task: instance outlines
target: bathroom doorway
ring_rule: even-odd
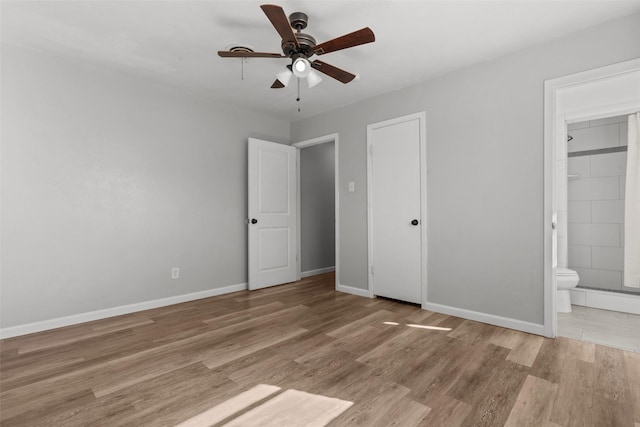
[[[614,292],[615,281],[604,282],[603,278],[617,276],[615,267],[621,267],[615,257],[619,250],[623,223],[601,221],[613,221],[619,207],[621,178],[612,172],[621,161],[620,156],[598,157],[593,161],[596,175],[606,174],[611,176],[591,176],[591,158],[589,158],[589,177],[577,178],[579,171],[586,175],[586,156],[621,152],[620,128],[624,128],[621,117],[640,111],[640,93],[629,88],[640,87],[640,59],[634,60],[551,80],[545,82],[545,173],[544,222],[546,231],[544,235],[545,259],[545,335],[552,337],[558,336],[558,316],[556,312],[556,272],[559,267],[586,265],[589,257],[589,267],[575,267],[582,270],[586,284],[596,283],[611,289],[601,290],[578,288],[571,293],[576,315],[584,320],[591,317],[594,323],[603,322],[602,311],[589,314],[587,310],[602,310],[604,303],[616,302],[622,309],[639,307],[640,298],[632,293]],[[589,153],[587,148],[594,140],[588,132],[615,134],[616,125],[618,139],[613,141],[617,147],[591,147],[592,150],[611,150]],[[587,204],[572,203],[573,209],[569,211],[569,197],[575,202],[588,202],[590,220],[596,215],[596,223],[587,222]],[[622,319],[631,315],[626,313],[611,311],[619,326]],[[604,193],[605,200],[577,200],[586,199],[597,192]],[[578,334],[576,324],[573,330],[563,327],[563,334]],[[619,230],[617,240],[613,235],[614,228]],[[569,158],[585,157],[571,162],[569,167]],[[576,246],[570,255],[568,246]],[[612,198],[617,187],[618,199]],[[586,184],[596,184],[597,191]],[[573,187],[573,194],[569,196],[569,186]],[[594,246],[596,254],[595,262],[593,256]],[[604,233],[609,228],[612,234]]]
[[[616,347],[631,351],[640,351],[640,336],[637,329],[640,324],[640,288],[625,286],[624,273],[624,254],[625,236],[631,227],[625,227],[625,192],[627,176],[629,115],[621,115],[567,123],[567,153],[558,153],[558,175],[567,173],[567,192],[558,191],[557,198],[566,196],[566,200],[558,200],[558,267],[576,271],[580,279],[578,286],[570,291],[572,307],[571,312],[558,312],[558,336],[567,337]],[[633,116],[631,126],[636,125]],[[557,183],[564,182],[560,176]]]

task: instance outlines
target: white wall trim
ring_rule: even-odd
[[[297,182],[298,194],[297,198],[298,208],[298,244],[299,252],[301,249],[301,228],[300,217],[301,213],[300,204],[300,149],[306,148],[311,146],[329,142],[334,142],[334,161],[335,211],[334,215],[335,219],[335,265],[334,270],[336,274],[335,280],[336,284],[336,291],[340,278],[340,224],[339,215],[340,211],[339,204],[340,195],[339,166],[339,133],[330,134],[311,139],[293,143],[292,146],[298,148],[297,159]],[[301,267],[301,254],[298,257],[298,279],[308,276],[302,276]]]
[[[434,303],[424,303],[423,309],[471,320],[511,329],[539,335],[544,335],[544,325],[532,323],[510,318],[463,309]]]
[[[572,305],[576,305],[621,312],[640,315],[640,295],[636,295],[619,293],[602,291],[590,289],[577,288],[570,290],[571,300]]]
[[[317,275],[331,272],[335,271],[335,266],[330,266],[332,267],[328,267],[324,268],[305,271],[301,273],[301,277],[304,278]]]
[[[335,133],[327,135],[295,143],[291,145],[298,148],[304,148],[324,143],[335,141],[339,137],[339,133]]]
[[[82,323],[157,308],[200,299],[207,298],[224,294],[245,290],[247,289],[247,283],[242,283],[214,289],[164,298],[93,311],[84,313],[52,319],[4,328],[0,329],[0,339],[9,338]]]
[[[556,190],[555,186],[557,181],[555,160],[557,148],[560,143],[559,138],[566,138],[566,123],[613,116],[635,111],[640,108],[640,91],[630,89],[638,87],[637,78],[640,74],[640,58],[549,80],[544,82],[544,166],[543,207],[544,295],[544,335],[550,337],[557,336],[556,291],[555,273],[557,265],[557,244],[552,226],[553,219],[557,212]]]
[[[297,210],[296,224],[297,232],[297,247],[296,262],[297,266],[296,277],[299,281],[302,277],[301,267],[302,261],[302,257],[301,220],[301,156],[300,149],[301,148],[297,147],[296,152],[296,180],[297,192],[296,196]]]
[[[357,288],[343,285],[337,283],[336,287],[336,291],[347,293],[362,297],[371,298],[372,298],[368,289]]]

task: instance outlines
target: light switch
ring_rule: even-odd
[[[351,180],[348,184],[348,191],[350,192],[354,192],[355,190],[355,183],[352,181]]]

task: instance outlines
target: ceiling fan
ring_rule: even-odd
[[[282,39],[281,45],[282,53],[255,52],[250,48],[243,46],[232,47],[228,50],[218,52],[219,57],[246,58],[290,58],[292,63],[279,73],[271,88],[282,88],[287,86],[292,76],[307,79],[308,86],[313,87],[323,79],[313,70],[316,70],[345,84],[355,79],[356,75],[316,59],[316,56],[376,41],[372,30],[367,27],[317,45],[313,36],[300,32],[307,27],[308,17],[304,12],[294,12],[288,18],[281,6],[266,4],[260,6]]]

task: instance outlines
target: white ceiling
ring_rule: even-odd
[[[500,56],[632,13],[640,11],[640,1],[563,1],[559,0],[461,1],[342,0],[278,1],[287,14],[301,10],[309,15],[309,25],[305,31],[314,36],[319,43],[368,26],[375,32],[377,42],[323,55],[319,59],[358,75],[361,79],[345,85],[325,76],[321,84],[310,90],[302,85],[302,112],[297,112],[295,84],[283,89],[269,89],[277,73],[288,63],[286,59],[250,59],[244,65],[244,80],[241,80],[241,59],[219,58],[215,52],[236,43],[252,46],[257,51],[280,52],[280,38],[258,6],[264,2],[251,0],[165,1],[6,1],[1,2],[3,42],[44,51],[150,78],[161,83],[209,94],[222,102],[264,111],[284,119],[293,121],[434,77],[465,66]]]

